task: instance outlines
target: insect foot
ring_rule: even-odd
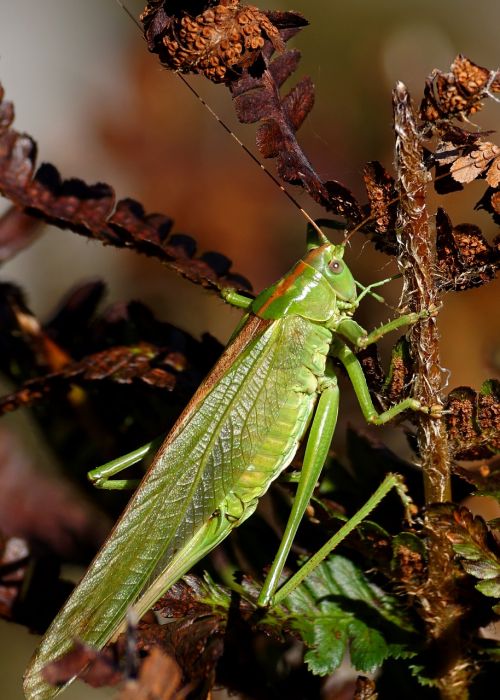
[[[437,315],[438,307],[433,305],[430,307],[413,312],[409,313],[406,318],[408,319],[408,324],[412,325],[420,321],[424,321],[429,319]]]
[[[429,318],[436,317],[443,306],[444,305],[440,302],[441,303],[432,304],[426,309],[425,309],[421,312],[422,314],[422,318]]]
[[[441,418],[444,414],[443,408],[442,404],[437,404],[437,403],[430,406],[420,406],[419,411],[432,418]]]

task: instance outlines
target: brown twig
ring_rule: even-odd
[[[399,240],[401,252],[399,259],[404,281],[403,298],[409,301],[412,312],[437,308],[439,301],[438,291],[435,281],[436,257],[433,241],[430,234],[429,217],[426,205],[426,189],[430,176],[423,162],[423,151],[409,94],[402,83],[398,83],[394,93],[394,117],[396,136],[396,166],[398,174],[397,182],[400,191]],[[439,356],[439,340],[435,316],[413,326],[410,336],[416,378],[414,393],[424,406],[440,405],[442,401],[442,372]],[[451,499],[449,459],[445,432],[441,421],[430,417],[423,417],[420,423],[419,445],[425,484],[426,503],[441,502]]]
[[[423,163],[423,151],[414,111],[409,94],[404,84],[398,83],[393,93],[394,121],[396,136],[396,157],[397,181],[401,199],[398,236],[401,251],[399,262],[404,278],[404,296],[413,311],[438,308],[439,296],[435,280],[436,258],[435,247],[426,204],[426,191],[429,175]],[[429,645],[438,664],[435,674],[441,697],[445,700],[466,698],[469,681],[467,663],[462,654],[458,629],[463,611],[458,601],[458,593],[449,569],[454,567],[453,551],[443,534],[433,529],[427,521],[428,577],[423,592],[421,612],[428,629]],[[444,421],[433,416],[420,416],[418,433],[418,445],[423,474],[426,505],[451,500],[451,479],[450,458]],[[414,394],[426,407],[442,404],[443,379],[439,355],[439,340],[435,316],[414,325],[410,332],[410,344],[415,374]]]

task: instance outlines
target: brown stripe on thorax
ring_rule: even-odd
[[[259,312],[264,312],[270,305],[274,301],[285,293],[301,275],[308,266],[304,261],[300,261],[290,273],[280,283],[274,292],[259,310]]]

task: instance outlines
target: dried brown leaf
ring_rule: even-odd
[[[491,90],[491,92],[500,92],[500,76],[497,71],[491,71],[474,63],[463,55],[459,55],[455,59],[451,66],[451,69],[455,78],[456,82],[464,92],[470,95],[475,95],[486,90]]]
[[[296,131],[299,129],[313,107],[315,99],[314,86],[310,77],[306,76],[283,98],[283,108],[287,111],[293,130]]]
[[[450,445],[456,459],[471,460],[488,458],[500,449],[500,389],[498,381],[490,380],[484,383],[479,394],[469,387],[460,387],[454,390],[448,395],[445,406],[446,411],[445,418]]]
[[[247,290],[250,286],[244,278],[231,272],[229,260],[224,256],[216,254],[195,257],[197,243],[189,236],[171,235],[172,221],[169,217],[158,214],[146,214],[139,203],[131,199],[124,199],[115,203],[115,194],[111,187],[101,182],[90,186],[78,179],[62,180],[56,168],[49,164],[42,164],[35,173],[36,143],[28,136],[17,132],[11,126],[14,116],[13,104],[3,100],[4,92],[0,85],[0,192],[19,208],[52,224],[117,247],[125,247],[156,258],[190,280],[208,288],[218,289],[229,286]]]
[[[492,174],[491,178],[494,182],[499,176],[498,174],[500,167],[500,148],[493,143],[489,142],[483,142],[478,144],[478,148],[464,156],[456,159],[452,164],[450,168],[452,175],[457,182],[464,183],[469,183],[488,170],[487,181],[493,188],[496,185],[488,179],[490,169],[492,169]]]
[[[175,700],[186,695],[179,693],[182,677],[180,669],[176,662],[157,647],[153,647],[150,653],[142,663],[137,680],[128,680],[115,700]]]
[[[361,212],[355,199],[349,191],[336,182],[323,182],[316,173],[297,143],[295,134],[314,104],[314,88],[309,78],[304,78],[284,99],[279,96],[279,88],[296,68],[300,54],[296,51],[287,51],[270,61],[275,46],[270,42],[263,47],[262,56],[265,70],[261,70],[256,73],[245,70],[238,79],[227,75],[225,67],[219,78],[229,81],[239,119],[244,123],[263,122],[258,131],[257,146],[265,158],[277,158],[278,175],[286,182],[304,187],[313,198],[329,211],[344,216],[354,223],[361,220]],[[146,15],[146,32],[150,49],[160,54],[160,61],[164,56],[160,46],[161,24],[165,24],[165,31],[170,31],[176,19],[169,15],[164,3],[154,3],[155,7]],[[298,13],[270,13],[266,14],[280,31],[285,41],[306,23]],[[231,10],[237,12],[236,3],[230,2]],[[208,7],[207,12],[217,11],[218,5],[214,9]],[[154,31],[150,23],[156,21]],[[214,70],[221,70],[218,62]],[[193,25],[193,32],[198,31]],[[163,19],[158,20],[159,13]]]
[[[224,652],[224,640],[227,619],[218,614],[204,615],[197,617],[189,617],[171,622],[166,625],[149,625],[145,627],[139,628],[139,647],[148,651],[154,645],[158,645],[176,660],[182,670],[185,681],[198,687],[211,688],[215,681],[215,672],[217,664]]]
[[[428,573],[427,564],[425,557],[425,547],[423,541],[412,532],[401,532],[392,539],[392,544],[393,556],[391,562],[391,567],[392,573],[396,575],[398,582],[409,595],[417,595],[425,581]]]
[[[372,344],[356,354],[362,365],[367,382],[374,399],[381,407],[399,402],[408,396],[413,374],[413,369],[407,341],[403,336],[396,342],[391,351],[391,358],[388,370],[386,374],[382,368],[376,344]]]
[[[96,650],[75,640],[72,650],[46,666],[42,672],[44,680],[51,685],[59,686],[69,682],[76,677],[94,688],[117,685],[123,678],[123,674],[118,667],[112,650],[107,648],[101,651]]]
[[[479,111],[482,107],[481,100],[493,93],[500,91],[500,77],[498,71],[491,71],[474,63],[462,55],[458,55],[451,66],[451,72],[445,73],[435,69],[428,78],[425,85],[424,96],[420,108],[420,118],[427,122],[436,122],[453,118],[463,119]]]
[[[173,352],[145,343],[130,347],[113,347],[85,357],[80,361],[68,363],[62,370],[25,382],[22,387],[12,394],[0,398],[0,415],[10,412],[24,406],[31,406],[55,390],[65,388],[69,391],[70,382],[91,382],[108,380],[121,384],[130,384],[134,381],[139,381],[164,390],[172,391],[176,384],[178,373],[186,368],[186,358],[178,352]]]
[[[273,49],[282,52],[285,45],[279,29],[299,28],[307,23],[299,13],[265,12],[254,6],[247,6],[236,0],[212,1],[174,7],[168,2],[149,2],[141,16],[149,49],[158,54],[163,65],[175,71],[201,74],[214,82],[230,82],[240,75],[243,70],[248,69],[259,63],[263,68],[262,53],[267,41]]]
[[[205,583],[195,576],[189,575],[175,583],[155,604],[154,610],[163,617],[167,619],[178,619],[186,617],[193,617],[202,616],[211,612],[212,608],[208,605],[199,601],[204,597],[205,589]]]
[[[478,227],[471,224],[464,224],[453,226],[451,220],[443,209],[439,208],[436,215],[436,236],[437,260],[439,272],[438,283],[441,290],[451,290],[460,291],[483,285],[495,277],[500,265],[500,257],[495,249],[489,245]]]
[[[408,396],[414,372],[409,345],[407,339],[403,336],[393,347],[391,353],[391,359],[388,374],[383,386],[382,393],[386,401],[390,404],[396,403],[402,400]]]
[[[491,205],[494,211],[497,215],[500,215],[500,192],[496,191],[491,194]]]
[[[397,212],[397,202],[398,198],[394,183],[394,179],[383,167],[378,161],[371,161],[365,166],[363,175],[370,205],[370,219],[373,220],[376,233],[386,233],[394,230],[396,224]]]
[[[142,18],[149,49],[159,55],[160,60],[166,65],[180,70],[201,72],[214,82],[225,82],[231,90],[238,118],[244,123],[262,122],[257,133],[257,145],[264,158],[275,158],[279,177],[286,182],[303,187],[313,199],[328,211],[346,218],[352,224],[362,220],[362,212],[355,198],[349,190],[336,181],[323,181],[316,172],[300,147],[295,134],[314,104],[314,88],[310,79],[306,77],[282,99],[278,90],[297,67],[300,55],[296,50],[284,51],[284,44],[308,23],[298,12],[261,12],[252,7],[248,8],[234,0],[215,1],[208,3],[198,3],[194,6],[172,7],[165,2],[149,2]],[[222,48],[223,53],[230,52],[229,60],[218,51],[211,58],[210,66],[205,67],[205,54],[200,60],[199,53],[204,42],[210,41],[211,27],[219,15],[229,22],[238,21],[239,13],[250,12],[255,20],[255,31],[265,38],[262,46],[256,46],[256,53],[249,62],[245,60],[245,42],[239,38],[240,28],[234,30],[234,34]],[[187,25],[187,34],[179,37],[176,28],[179,22]],[[278,32],[283,45],[278,45],[277,39],[269,29],[269,22]],[[282,54],[271,60],[276,49]],[[173,65],[171,56],[180,52],[176,57]],[[183,45],[189,41],[189,52]],[[210,29],[204,27],[208,21]]]
[[[362,366],[365,377],[370,390],[372,393],[376,394],[380,392],[386,377],[386,376],[381,364],[381,360],[376,343],[372,343],[367,347],[357,353],[357,357]]]
[[[437,131],[440,139],[433,153],[429,153],[426,159],[428,167],[435,167],[434,189],[440,195],[462,190],[464,185],[478,178],[484,179],[489,186],[482,197],[475,205],[475,209],[483,209],[492,215],[495,223],[500,223],[500,218],[498,210],[497,195],[500,176],[500,148],[490,141],[484,141],[484,137],[493,132],[471,132],[445,121],[429,131],[427,135],[432,135]]]
[[[355,692],[353,700],[377,700],[379,696],[376,689],[376,684],[374,680],[364,677],[358,677],[356,681]]]
[[[460,152],[460,148],[452,141],[446,141],[446,135],[444,135],[442,140],[439,141],[433,153],[433,160],[443,166],[453,164],[456,160]]]
[[[257,145],[264,158],[276,158],[278,175],[286,182],[303,187],[311,197],[328,211],[342,216],[352,222],[359,222],[362,218],[362,212],[355,198],[349,190],[336,181],[323,181],[315,171],[299,145],[295,134],[312,107],[314,102],[314,89],[311,80],[305,77],[294,90],[282,98],[279,92],[279,88],[283,81],[296,67],[298,60],[297,52],[287,52],[268,64],[268,68],[259,80],[245,76],[230,85],[238,118],[245,123],[263,122],[259,127],[257,134]]]

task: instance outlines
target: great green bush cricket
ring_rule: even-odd
[[[49,629],[26,675],[25,690],[27,698],[49,698],[59,692],[42,681],[40,674],[44,665],[69,650],[74,638],[100,648],[120,631],[130,605],[139,617],[182,575],[251,515],[272,481],[289,465],[309,426],[309,434],[299,485],[285,534],[256,604],[270,605],[296,532],[326,458],[338,415],[339,393],[335,371],[328,358],[337,358],[347,371],[366,421],[380,426],[407,409],[426,411],[416,399],[407,398],[378,415],[371,399],[361,366],[351,348],[360,349],[395,329],[418,320],[423,314],[404,314],[369,334],[351,318],[362,297],[371,291],[368,287],[357,293],[357,284],[343,259],[345,243],[336,246],[311,227],[306,255],[279,281],[265,290],[253,301],[228,290],[224,298],[247,312],[218,363],[202,384],[160,448],[143,481],[87,573]],[[97,472],[96,476],[105,479],[124,468],[123,463]]]
[[[121,631],[130,606],[140,618],[169,587],[253,513],[261,496],[292,460],[302,439],[308,434],[303,466],[290,517],[279,549],[256,603],[263,607],[272,605],[290,590],[290,582],[276,594],[280,578],[295,535],[325,461],[336,425],[339,403],[337,375],[330,358],[338,360],[346,369],[366,421],[380,426],[406,410],[431,412],[411,397],[378,414],[370,397],[364,373],[354,353],[391,331],[429,316],[431,311],[404,314],[368,334],[352,317],[361,300],[383,281],[365,288],[357,282],[343,260],[347,238],[339,245],[331,243],[317,226],[310,225],[306,253],[283,278],[252,300],[226,289],[223,299],[247,312],[217,364],[205,379],[163,443],[131,501],[82,580],[48,630],[25,676],[25,694],[31,700],[49,699],[61,691],[46,684],[40,674],[45,665],[70,649],[74,638],[100,649]],[[124,460],[94,471],[94,478],[107,487],[126,485],[106,481],[141,456],[141,450]],[[389,476],[350,528],[369,512],[399,480]],[[293,584],[307,573],[307,564]]]

